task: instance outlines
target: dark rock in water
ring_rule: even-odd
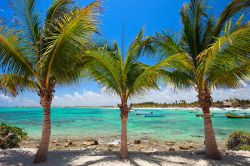
[[[175,148],[171,147],[170,146],[169,151],[175,151]]]
[[[136,140],[135,139],[134,144],[140,144],[142,142],[140,140]]]

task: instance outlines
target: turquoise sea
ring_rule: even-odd
[[[194,113],[191,113],[187,110],[149,109],[147,110],[139,110],[142,112],[153,112],[156,114],[164,114],[164,117],[145,117],[142,115],[136,115],[136,111],[129,113],[128,130],[128,135],[130,139],[134,138],[147,139],[182,141],[191,141],[200,142],[204,140],[203,135],[203,119],[196,117]],[[120,136],[120,112],[118,109],[98,108],[52,108],[52,136],[57,137],[105,137]],[[6,123],[20,127],[26,130],[31,138],[39,138],[41,133],[42,119],[43,112],[41,108],[0,108],[0,122]],[[218,141],[225,141],[230,133],[236,130],[240,130],[250,132],[250,119],[229,119],[224,116],[225,111],[216,111],[215,109],[214,114],[213,122]]]

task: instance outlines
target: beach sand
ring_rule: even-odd
[[[207,166],[210,165],[250,165],[250,152],[244,151],[228,151],[224,145],[220,144],[220,149],[224,159],[220,161],[206,160],[204,154],[204,146],[202,143],[184,142],[178,142],[166,141],[162,142],[154,140],[131,140],[128,142],[129,154],[130,157],[128,161],[119,161],[119,141],[117,140],[110,142],[107,140],[103,141],[90,138],[77,139],[75,138],[52,138],[50,144],[50,149],[47,163],[38,164],[38,166],[64,166],[68,165],[77,166],[83,165],[84,166],[137,166],[154,166],[189,165]],[[29,139],[21,143],[20,148],[3,150],[0,150],[0,166],[27,166],[31,165],[35,154],[37,150],[37,145],[39,145],[39,139]],[[114,140],[114,137],[109,139]]]
[[[49,156],[47,162],[41,164],[37,164],[37,166],[59,166],[63,165],[82,166],[161,166],[184,165],[190,166],[193,165],[201,166],[218,165],[241,165],[246,166],[250,164],[250,152],[242,151],[227,151],[222,153],[224,160],[216,161],[205,159],[204,154],[195,153],[195,151],[177,151],[173,152],[165,151],[160,151],[148,153],[142,152],[129,152],[130,158],[126,161],[120,161],[118,156],[118,152],[98,152],[92,149],[87,149],[85,150],[57,150],[49,152]],[[0,165],[7,166],[13,166],[20,165],[27,166],[32,165],[32,161],[36,152],[36,149],[26,148],[21,148],[17,149],[0,150]]]

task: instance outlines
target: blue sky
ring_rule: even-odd
[[[181,23],[179,11],[182,6],[188,0],[108,0],[104,0],[103,5],[105,11],[101,18],[101,23],[99,27],[102,37],[111,42],[116,39],[121,45],[122,31],[122,24],[124,24],[125,32],[125,47],[127,47],[141,28],[145,28],[145,35],[151,35],[164,29],[172,30],[178,32],[181,27]],[[54,101],[54,105],[59,106],[90,105],[114,105],[120,100],[115,96],[111,96],[102,92],[101,88],[93,81],[84,80],[81,84],[68,87],[57,87]],[[147,96],[131,100],[137,102],[143,101],[168,102],[184,99],[190,101],[196,100],[196,95],[193,90],[182,92],[184,91],[176,91],[171,88],[162,87],[160,92],[149,92]],[[15,98],[11,98],[0,93],[0,106],[23,106],[30,105],[35,106],[39,105],[39,99],[35,93],[27,92]],[[217,100],[222,100],[231,97],[235,97],[249,99],[248,94],[250,94],[250,88],[248,84],[243,87],[235,90],[228,90],[222,89],[215,91],[213,97]],[[222,10],[231,0],[209,0],[207,5],[214,7],[209,11],[217,16]],[[0,15],[6,17],[11,18],[11,13],[8,4],[8,0],[1,0]],[[37,0],[37,8],[39,12],[45,14],[46,9],[52,0]],[[78,5],[83,6],[93,1],[91,0],[75,0]],[[143,59],[143,62],[150,63],[150,60]]]

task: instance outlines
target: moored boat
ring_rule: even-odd
[[[224,115],[228,118],[250,118],[250,115],[245,113],[238,114],[234,113],[228,113]]]
[[[155,114],[147,114],[149,115],[145,115],[145,117],[164,117],[166,115],[158,114],[159,115]]]
[[[202,114],[196,114],[196,117],[203,118],[205,116]],[[215,116],[212,114],[210,114],[211,119],[213,117]]]
[[[145,115],[143,116],[148,115],[154,115],[153,112],[137,112],[136,115]]]

